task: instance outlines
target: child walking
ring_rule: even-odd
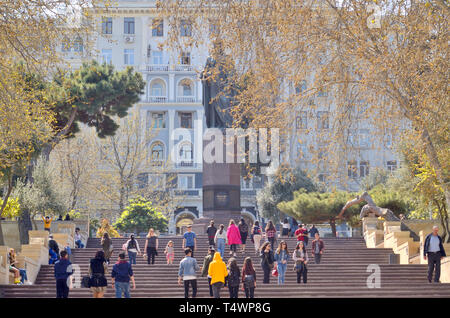
[[[167,244],[167,245],[164,252],[166,255],[167,265],[171,265],[173,264],[174,256],[174,252],[173,241],[169,241]]]

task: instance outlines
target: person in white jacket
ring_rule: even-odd
[[[137,240],[135,240],[135,237],[133,233],[130,237],[130,241],[129,239],[126,243],[125,242],[129,258],[130,264],[136,264],[136,256],[141,254],[140,248]]]
[[[218,231],[216,232],[214,240],[217,250],[220,254],[223,259],[224,256],[225,246],[227,242],[227,237],[225,229],[224,231],[224,226],[225,225],[221,224]]]

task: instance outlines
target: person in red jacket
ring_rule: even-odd
[[[298,228],[295,232],[295,236],[297,237],[297,241],[305,241],[305,235],[306,237],[305,231],[306,233],[305,227],[304,229],[303,224],[299,224],[298,227]]]

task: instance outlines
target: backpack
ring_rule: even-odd
[[[131,249],[135,248],[133,249],[137,248],[136,241],[130,240],[130,242],[128,244],[127,249]]]
[[[261,230],[259,226],[254,226],[253,229],[253,233],[251,234],[256,235],[261,234]]]
[[[255,283],[254,275],[252,274],[248,275],[245,275],[244,282],[244,288],[254,288],[254,281]]]

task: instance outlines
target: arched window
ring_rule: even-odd
[[[184,80],[181,80],[178,86],[178,96],[193,96],[194,87],[193,82],[187,79],[182,79]]]
[[[156,82],[151,85],[151,95],[154,96],[163,96],[163,86],[160,82]]]
[[[161,142],[156,142],[151,145],[151,160],[154,161],[160,161],[164,160],[164,148]]]
[[[73,48],[74,52],[81,52],[79,53],[83,52],[83,42],[81,38],[82,37],[77,36],[77,37],[74,42]]]

